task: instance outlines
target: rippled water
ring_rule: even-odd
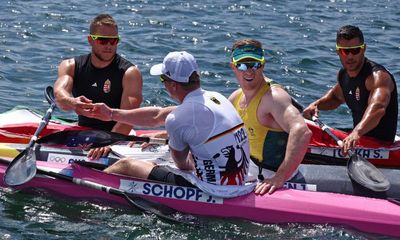
[[[139,66],[143,74],[144,84],[144,105],[168,105],[172,103],[159,81],[148,74],[150,66],[161,61],[168,52],[174,50],[187,50],[197,58],[201,70],[204,89],[215,89],[227,96],[238,86],[229,67],[229,49],[235,40],[250,37],[262,41],[267,53],[266,75],[284,85],[304,106],[315,100],[334,84],[340,63],[334,51],[336,31],[340,26],[347,24],[357,25],[363,30],[368,47],[366,56],[389,68],[396,79],[400,79],[399,59],[400,33],[398,26],[400,18],[400,9],[397,1],[350,1],[346,0],[314,1],[309,0],[279,1],[138,1],[132,0],[84,1],[4,0],[0,6],[0,104],[0,111],[5,111],[16,105],[24,105],[39,111],[48,108],[43,96],[44,88],[56,79],[58,63],[63,59],[86,53],[90,50],[86,40],[89,22],[98,13],[110,13],[118,22],[122,41],[119,47],[119,53]],[[50,198],[46,195],[35,196],[18,193],[0,192],[0,239],[7,239],[177,239],[339,239],[367,239],[367,235],[344,228],[321,225],[263,225],[242,221],[230,221],[209,219],[211,229],[172,225],[156,219],[114,207],[96,205],[86,202],[72,203],[61,198]],[[351,120],[347,107],[341,107],[335,111],[323,113],[322,120],[335,127],[351,127]],[[75,117],[70,113],[56,113],[61,116]]]

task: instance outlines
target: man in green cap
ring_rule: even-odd
[[[232,60],[230,65],[241,87],[233,93],[229,99],[233,104],[244,122],[248,135],[250,143],[250,152],[252,160],[249,171],[250,175],[257,176],[260,181],[255,190],[256,194],[272,193],[277,189],[282,187],[285,182],[295,175],[296,171],[306,152],[308,144],[312,134],[308,128],[300,112],[291,103],[291,98],[287,92],[280,86],[275,84],[270,84],[272,80],[263,75],[263,71],[265,64],[264,51],[260,42],[253,39],[245,39],[235,42],[232,48]]]

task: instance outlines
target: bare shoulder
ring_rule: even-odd
[[[138,66],[134,65],[130,67],[126,70],[125,75],[127,75],[131,77],[140,78],[141,80],[142,75],[140,70]]]
[[[366,83],[366,86],[368,90],[372,90],[378,88],[388,88],[391,92],[394,88],[395,87],[390,75],[387,71],[383,70],[378,70],[380,71],[373,72],[372,75],[369,76]]]
[[[137,66],[136,65],[132,65],[134,66],[129,67],[126,71],[123,78],[124,84],[124,85],[128,86],[132,86],[132,84],[136,86],[136,88],[140,87],[142,84],[142,76],[141,72]]]
[[[241,91],[241,89],[237,89],[229,96],[228,100],[229,98],[229,101],[233,103],[237,98],[239,95]]]
[[[61,77],[67,75],[71,77],[75,76],[74,75],[75,66],[75,62],[74,58],[69,58],[71,59],[66,59],[62,61],[59,65],[58,69],[58,73],[59,77]]]
[[[141,72],[138,66],[137,65],[133,65],[129,67],[126,72],[128,72],[141,73]]]
[[[291,98],[290,96],[281,86],[277,85],[271,85],[270,91],[267,91],[262,98],[260,103],[259,108],[264,114],[266,113],[270,113],[274,112],[276,113],[280,112],[282,113],[292,106],[291,102]]]
[[[278,85],[271,85],[271,91],[269,91],[270,93],[272,102],[274,102],[274,104],[284,104],[284,105],[292,103],[291,102],[291,98],[289,94],[284,90],[282,86]]]
[[[71,59],[66,59],[62,61],[61,62],[59,66],[59,68],[63,68],[67,69],[74,68],[75,66],[75,62],[74,58],[69,58]]]

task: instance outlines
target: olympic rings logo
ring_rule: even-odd
[[[48,162],[63,163],[68,163],[68,161],[65,157],[61,156],[49,156],[48,161]]]

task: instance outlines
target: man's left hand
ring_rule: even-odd
[[[354,148],[359,141],[359,140],[361,137],[358,133],[357,131],[352,131],[343,141],[343,150],[344,154],[347,154],[348,150]]]
[[[260,183],[259,182],[255,188],[255,194],[258,195],[264,195],[265,193],[272,194],[276,190],[282,187],[285,181],[281,178],[279,176],[275,175],[275,176],[269,179],[266,179]]]
[[[111,147],[109,146],[104,146],[106,147],[102,147],[90,149],[87,155],[87,157],[91,160],[96,160],[102,157],[103,157],[107,156],[110,151],[111,151]]]

